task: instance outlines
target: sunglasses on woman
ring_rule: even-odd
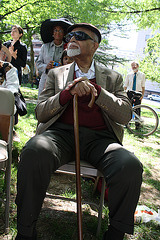
[[[80,31],[75,31],[77,32],[71,32],[66,35],[65,39],[67,43],[70,41],[73,36],[74,36],[77,41],[83,41],[89,39],[90,39],[94,41],[89,35],[84,32]]]

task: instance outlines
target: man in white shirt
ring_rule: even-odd
[[[131,63],[131,67],[133,71],[134,72],[129,73],[126,78],[124,86],[124,90],[128,90],[127,93],[127,94],[130,100],[133,96],[133,92],[132,91],[140,92],[143,95],[140,97],[136,96],[135,98],[134,96],[134,102],[132,102],[132,105],[140,105],[142,100],[144,96],[145,88],[145,74],[139,71],[139,64],[137,62],[133,62]],[[136,123],[136,129],[139,129],[140,127],[139,123]],[[140,109],[137,109],[136,111],[139,116],[140,114]]]
[[[133,90],[139,92],[143,93],[142,94],[142,97],[140,99],[140,103],[143,98],[145,90],[145,74],[139,71],[139,64],[137,62],[133,62],[131,63],[131,67],[133,71],[134,72],[129,73],[126,78],[124,86],[124,90],[130,90],[128,91]],[[135,89],[133,89],[134,85],[134,77],[136,74],[136,80]]]

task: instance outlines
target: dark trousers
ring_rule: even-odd
[[[67,125],[60,123],[56,123],[53,128],[48,130],[42,134],[34,137],[27,143],[22,152],[18,172],[16,205],[17,203],[17,224],[18,232],[24,235],[31,236],[35,228],[36,222],[40,212],[52,174],[57,168],[66,163],[75,159],[74,132],[72,126]],[[139,197],[142,180],[142,165],[134,154],[124,149],[108,131],[96,131],[80,127],[79,131],[80,145],[80,150],[81,158],[89,162],[100,170],[104,174],[109,190],[108,196],[109,204],[109,213],[110,223],[116,228],[123,232],[132,234],[134,226],[134,213]]]
[[[128,90],[127,94],[130,100],[131,100],[132,106],[134,105],[134,106],[142,104],[141,103],[141,99],[140,101],[139,97],[134,97],[134,99],[132,99],[133,97],[133,93],[132,93],[129,91]],[[141,109],[139,108],[138,107],[135,111],[137,114],[138,115],[140,116],[141,114]],[[140,124],[136,122],[135,125],[137,126],[141,125]]]

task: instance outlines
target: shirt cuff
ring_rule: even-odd
[[[74,97],[70,94],[69,90],[64,90],[62,91],[61,91],[60,95],[60,99],[59,100],[61,105],[63,106]]]

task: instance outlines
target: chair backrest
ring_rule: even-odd
[[[1,135],[0,144],[0,169],[3,169],[5,172],[5,181],[4,179],[5,185],[5,200],[3,201],[5,204],[5,233],[8,234],[9,232],[9,213],[10,195],[10,191],[11,173],[12,153],[12,143],[13,135],[14,115],[14,103],[15,101],[13,93],[10,90],[0,87],[0,131]]]
[[[14,113],[14,102],[15,102],[13,93],[10,90],[0,87],[0,137],[7,142],[13,141],[12,140],[13,123]]]
[[[6,147],[7,147],[8,163],[7,164],[11,164],[12,146],[13,133],[14,115],[14,102],[15,102],[13,93],[10,90],[6,89],[0,87],[0,144],[1,153],[3,156],[3,150],[5,149],[4,142],[1,142],[2,140],[6,142],[7,143]],[[5,159],[7,158],[4,155],[4,159],[1,155],[0,168],[4,168],[6,165]]]

